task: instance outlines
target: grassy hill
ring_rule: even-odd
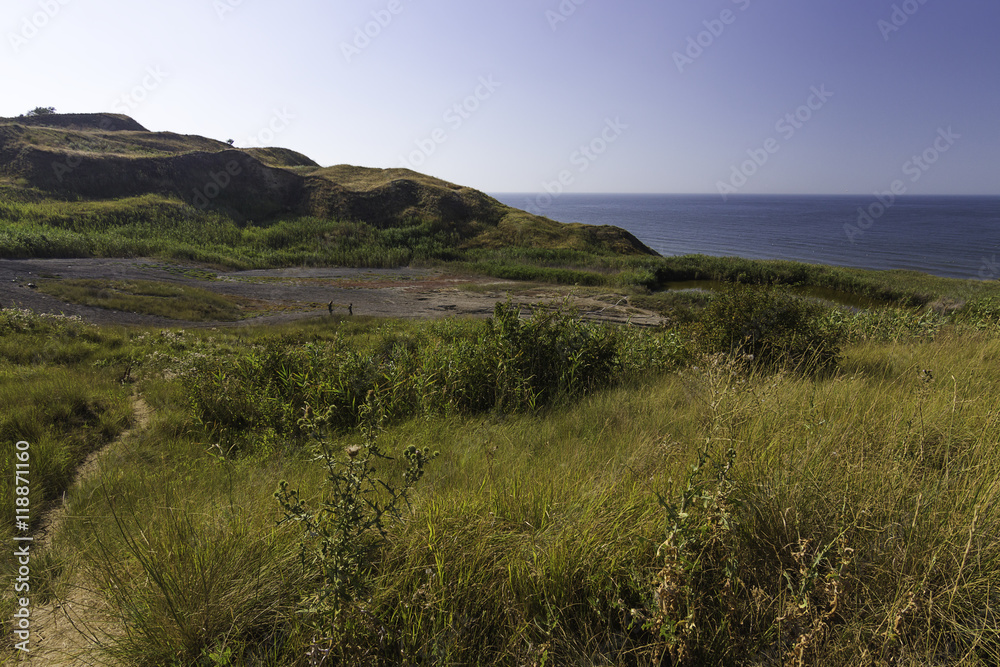
[[[15,123],[26,126],[36,126],[56,128],[91,130],[96,129],[107,131],[148,131],[142,125],[126,115],[106,113],[78,114],[53,114],[49,114],[0,119],[0,124]]]
[[[346,165],[322,167],[304,155],[284,148],[235,148],[223,142],[199,136],[149,131],[128,117],[114,114],[56,114],[0,120],[0,258],[59,257],[151,257],[202,262],[236,268],[269,268],[289,265],[375,267],[446,263],[451,269],[510,279],[656,290],[687,281],[789,285],[918,306],[944,299],[954,303],[970,302],[995,293],[998,284],[955,280],[902,271],[870,271],[787,262],[692,256],[663,258],[619,227],[566,224],[511,208],[481,192],[405,169],[377,169]]]
[[[568,226],[513,209],[480,192],[403,169],[372,169],[345,165],[323,168],[301,153],[281,148],[235,149],[228,144],[203,137],[165,132],[150,132],[128,117],[110,114],[50,115],[0,120],[0,195],[4,201],[32,205],[31,210],[0,208],[0,219],[64,228],[66,216],[88,219],[93,233],[124,220],[161,218],[167,228],[178,221],[266,227],[296,219],[365,224],[378,230],[424,226],[428,234],[447,233],[446,245],[458,248],[511,246],[561,248],[590,252],[649,256],[656,254],[626,231],[611,227],[593,229],[578,225]],[[41,248],[13,247],[0,247],[4,257],[46,252]],[[92,244],[87,254],[116,254],[114,249]],[[162,239],[158,253],[170,251],[169,239]],[[204,239],[188,237],[185,241],[198,246]]]

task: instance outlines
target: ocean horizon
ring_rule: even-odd
[[[985,280],[1000,280],[1000,195],[909,195],[900,197],[868,195],[733,195],[724,200],[716,194],[595,194],[490,193],[502,203],[562,222],[617,226],[627,230],[664,257],[691,254],[784,260],[881,270],[902,269],[955,278]]]

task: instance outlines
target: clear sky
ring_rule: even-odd
[[[40,105],[62,112],[126,112],[148,128],[292,148],[325,165],[403,166],[489,192],[536,192],[546,187],[575,192],[696,192],[872,194],[900,181],[908,194],[1000,194],[1000,3],[996,0],[356,0],[352,2],[236,0],[5,0],[0,16],[1,115],[13,116]]]

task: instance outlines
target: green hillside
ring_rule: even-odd
[[[206,240],[201,233],[178,234],[176,227],[231,227],[228,251],[220,247],[215,254],[237,265],[246,251],[236,233],[249,225],[264,228],[294,220],[310,219],[309,226],[328,236],[345,231],[332,223],[367,225],[375,230],[356,231],[362,244],[376,230],[421,227],[421,236],[439,236],[432,244],[452,249],[507,246],[561,248],[589,252],[646,256],[656,254],[623,229],[565,225],[513,209],[478,191],[402,169],[381,170],[345,165],[323,168],[304,155],[283,148],[234,148],[227,143],[199,136],[149,131],[125,116],[109,114],[57,114],[0,120],[0,221],[34,225],[21,231],[19,238],[59,236],[62,229],[99,235],[112,227],[154,225],[155,243],[144,229],[144,244],[108,247],[93,237],[51,249],[30,243],[0,245],[2,256],[47,256],[53,254],[176,254],[178,244],[204,247]],[[308,261],[323,263],[322,248],[316,248]],[[133,230],[118,229],[117,237],[128,238]],[[335,252],[325,261],[338,262]],[[38,230],[50,226],[51,235]]]
[[[961,305],[994,293],[997,284],[941,278],[912,272],[864,270],[786,262],[693,256],[662,258],[625,230],[612,226],[565,224],[509,207],[481,192],[406,169],[378,169],[347,165],[322,167],[301,153],[283,148],[238,148],[207,137],[149,131],[128,117],[114,114],[52,114],[0,120],[0,258],[147,257],[201,262],[236,268],[267,268],[290,266],[396,267],[420,263],[503,278],[587,286],[627,287],[655,291],[687,281],[784,285],[823,290],[818,296],[860,295],[877,301],[925,305],[941,299]],[[646,305],[673,312],[677,299],[656,297]]]

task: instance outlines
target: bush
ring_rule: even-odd
[[[822,317],[827,309],[816,303],[801,299],[775,288],[754,288],[734,284],[726,291],[719,294],[709,303],[695,327],[695,332],[699,348],[706,354],[724,353],[743,356],[759,367],[774,368],[788,368],[795,367],[811,370],[835,365],[840,354],[841,332]]]
[[[850,313],[840,310],[831,310],[825,319],[828,325],[841,333],[843,341],[852,343],[871,342],[895,342],[913,340],[932,340],[948,321],[949,317],[935,312],[929,309],[919,310],[902,307],[879,308]]]
[[[324,426],[340,431],[358,426],[361,408],[369,391],[378,392],[387,416],[393,419],[422,414],[474,414],[495,410],[505,413],[528,411],[632,377],[675,367],[687,355],[682,343],[672,331],[657,335],[586,323],[565,310],[537,310],[522,320],[518,306],[498,304],[491,319],[477,322],[450,321],[429,326],[412,339],[381,331],[370,338],[363,349],[350,349],[339,336],[329,343],[303,343],[275,339],[227,358],[202,360],[187,379],[193,419],[227,450],[266,449],[282,439],[304,437],[297,420],[307,408],[324,416]]]
[[[401,482],[393,480],[388,471],[393,458],[377,443],[386,417],[375,391],[369,393],[361,410],[362,444],[351,446],[342,451],[321,436],[321,423],[313,414],[303,418],[303,424],[317,435],[316,451],[326,470],[327,488],[320,503],[315,507],[282,480],[274,495],[284,511],[284,521],[293,521],[301,524],[305,539],[300,544],[300,555],[304,568],[322,583],[320,589],[306,597],[305,610],[324,619],[319,625],[325,632],[342,630],[342,625],[351,626],[350,612],[355,602],[370,592],[373,562],[387,537],[390,521],[401,519],[404,506],[408,508],[412,489],[424,474],[426,464],[438,455],[410,446],[403,451],[405,467]]]
[[[595,387],[606,385],[616,373],[617,332],[609,327],[587,326],[564,311],[535,310],[531,319],[520,320],[519,309],[508,304],[496,304],[493,319],[488,321],[486,343],[498,365],[496,407],[505,410],[516,410],[525,405],[520,401],[527,400],[529,406],[548,401],[560,394],[567,395],[581,394]]]
[[[956,314],[956,319],[961,322],[966,323],[981,329],[991,329],[1000,326],[1000,298],[994,297],[987,297],[969,303]]]

